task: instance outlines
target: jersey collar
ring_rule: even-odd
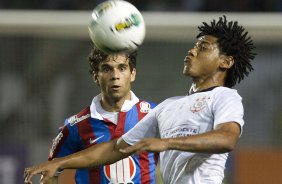
[[[211,91],[215,88],[219,87],[221,86],[212,86],[212,87],[205,89],[204,89],[200,91],[193,92],[191,89],[188,94],[189,95],[191,95],[197,93],[204,92]]]
[[[104,119],[101,114],[97,111],[97,107],[100,106],[102,108],[100,104],[101,98],[102,100],[102,95],[100,94],[96,96],[95,96],[92,101],[90,107],[91,117],[97,119],[102,120]],[[131,99],[129,100],[125,100],[125,101],[121,109],[122,112],[126,112],[130,110],[135,104],[139,102],[139,100],[137,96],[131,91],[130,90],[131,95]]]

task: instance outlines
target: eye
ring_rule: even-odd
[[[106,66],[104,67],[102,67],[101,70],[102,72],[106,73],[110,71],[110,68]]]
[[[209,48],[204,45],[200,45],[202,46],[200,47],[201,51],[204,51],[208,49]]]
[[[205,51],[209,49],[209,47],[205,44],[196,44],[194,48],[195,48],[199,51]]]
[[[127,67],[128,66],[123,65],[119,67],[120,69],[120,71],[126,71]]]
[[[199,45],[199,50],[202,51],[204,51],[208,49],[208,47],[206,45],[202,44]]]

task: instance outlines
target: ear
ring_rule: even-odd
[[[136,73],[136,68],[133,68],[131,74],[131,82],[135,81]]]
[[[234,59],[233,56],[221,56],[223,57],[220,63],[219,67],[222,69],[228,69],[232,67],[234,63]]]
[[[100,86],[98,78],[98,74],[96,74],[94,73],[92,77],[93,81],[99,86]]]

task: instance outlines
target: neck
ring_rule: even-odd
[[[216,86],[224,86],[225,77],[225,73],[223,72],[218,72],[212,75],[213,76],[209,76],[198,78],[192,78],[193,82],[191,88],[189,92],[191,95],[191,92],[194,93],[198,91],[200,91]]]
[[[189,91],[189,95],[190,94],[200,91],[216,86],[224,86],[224,84],[223,80],[217,81],[219,80],[207,80],[209,81],[201,80],[193,80],[193,82]]]
[[[118,99],[110,97],[104,96],[102,96],[102,98],[100,102],[103,109],[109,112],[117,112],[121,111],[121,109],[125,101],[125,100],[129,100],[131,99],[131,95],[129,92],[129,94],[125,96],[122,98],[118,98]]]

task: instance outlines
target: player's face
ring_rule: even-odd
[[[205,36],[200,37],[197,41],[194,47],[188,51],[188,55],[185,57],[184,61],[184,65],[183,74],[187,76],[189,76],[195,79],[205,79],[213,76],[219,68],[219,64],[221,57],[217,42],[217,38],[213,36],[209,35],[205,35]]]
[[[132,83],[135,79],[136,71],[134,68],[131,72],[129,62],[125,56],[121,54],[117,55],[113,55],[108,57],[105,61],[100,63],[99,66],[99,72],[93,76],[96,83],[100,86],[101,90],[103,96],[108,99],[117,101],[123,99],[130,99],[131,81]]]

